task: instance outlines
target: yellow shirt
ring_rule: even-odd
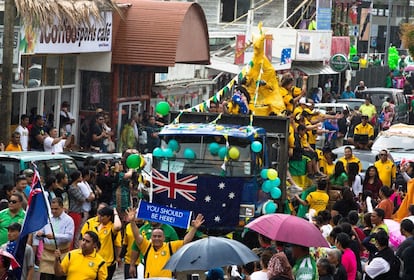
[[[281,96],[282,96],[285,106],[288,111],[293,112],[294,108],[294,101],[292,96],[286,88],[282,87],[280,87],[279,90]]]
[[[302,114],[303,110],[303,108],[299,105],[296,107],[295,108],[293,112],[293,116],[296,118],[298,114]]]
[[[20,144],[15,145],[11,142],[6,146],[5,151],[15,151],[19,152],[22,151],[22,148]]]
[[[159,250],[155,251],[153,247],[149,249],[146,261],[145,268],[144,278],[156,278],[165,277],[172,278],[172,272],[168,270],[164,270],[162,269],[170,258],[170,252],[168,243],[164,242],[163,246]],[[145,255],[152,242],[143,237],[143,242],[138,246],[141,252]],[[170,241],[172,253],[175,253],[178,249],[184,245],[184,240],[178,240],[176,241]]]
[[[359,172],[363,171],[362,170],[362,164],[360,160],[356,157],[353,154],[352,157],[349,159],[348,160],[344,157],[340,158],[339,161],[341,161],[344,165],[346,171],[347,171],[347,167],[349,163],[357,163],[359,167]]]
[[[67,275],[66,279],[69,280],[105,280],[107,277],[107,267],[104,260],[102,256],[95,251],[92,254],[84,256],[81,249],[77,249],[68,253],[63,259],[61,263],[62,268],[64,273]]]
[[[364,104],[360,106],[359,111],[360,111],[362,115],[367,115],[370,121],[375,114],[376,116],[376,107],[372,104],[368,105]]]
[[[316,210],[316,213],[320,213],[318,212],[325,210],[328,204],[329,199],[329,195],[323,190],[317,190],[315,191],[310,193],[306,198],[306,200],[309,204],[309,208],[312,209]]]
[[[391,186],[392,182],[395,181],[396,175],[396,167],[394,163],[390,160],[388,158],[386,162],[382,162],[381,160],[376,161],[374,164],[378,171],[379,178],[380,178],[384,186],[392,187]]]
[[[317,136],[316,129],[314,130],[307,130],[307,135],[308,135],[307,139],[308,143],[312,145],[315,144],[316,144]],[[307,128],[313,124],[306,118],[305,119],[305,124]],[[315,134],[314,132],[315,130]]]
[[[96,226],[90,229],[90,230],[95,232],[98,235],[101,246],[99,253],[105,260],[108,265],[111,265],[115,260],[115,251],[114,253],[115,247],[114,249],[116,242],[116,234],[118,234],[118,232],[114,232],[113,228],[113,224],[110,220],[107,225],[102,225],[100,229],[98,229],[99,224]]]
[[[323,167],[323,173],[329,176],[331,176],[334,172],[335,167],[335,163],[329,164],[326,160],[326,159],[323,154],[322,155],[320,150],[318,150],[319,167],[322,169]]]
[[[294,148],[294,144],[295,140],[294,135],[295,129],[292,123],[290,123],[289,126],[289,134],[288,143],[290,148]]]
[[[371,139],[374,135],[374,129],[371,125],[367,123],[365,126],[361,123],[356,126],[355,126],[354,130],[354,134],[358,134],[369,135],[367,136]]]
[[[88,219],[83,226],[81,230],[81,236],[83,236],[84,235],[86,231],[93,231],[95,227],[97,227],[100,223],[97,216]]]
[[[130,223],[128,224],[125,229],[123,243],[124,246],[125,244],[127,248],[125,256],[125,262],[126,264],[130,264],[131,253],[132,249],[131,248],[134,241],[135,240],[133,234]],[[137,266],[140,262],[140,259],[138,258],[136,262]]]

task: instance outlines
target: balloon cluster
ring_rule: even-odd
[[[132,154],[128,156],[126,160],[126,166],[131,169],[142,169],[145,165],[146,163],[142,155],[138,154]]]
[[[154,157],[159,157],[172,158],[174,155],[174,153],[172,149],[168,148],[163,149],[158,147],[154,149],[152,154],[153,154]]]
[[[264,180],[262,184],[262,191],[266,193],[270,193],[271,197],[274,199],[278,199],[281,197],[282,193],[280,188],[279,187],[281,183],[281,181],[279,177],[278,178],[278,173],[275,169],[271,168],[269,169],[263,169],[260,174],[262,178]]]

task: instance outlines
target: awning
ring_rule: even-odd
[[[315,65],[309,66],[311,65],[294,65],[293,68],[303,72],[310,76],[315,75],[325,75],[340,74],[332,69],[330,66],[326,65]]]

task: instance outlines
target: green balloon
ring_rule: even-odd
[[[133,154],[129,155],[126,161],[126,164],[128,168],[135,169],[139,167],[141,162],[141,157],[137,154]]]
[[[157,104],[155,109],[156,113],[160,114],[160,115],[164,116],[168,114],[170,110],[170,106],[169,106],[168,102],[162,101]]]

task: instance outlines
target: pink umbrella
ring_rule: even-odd
[[[10,262],[12,269],[15,269],[21,266],[19,264],[16,260],[13,255],[6,251],[7,250],[0,249],[0,255],[4,256],[10,259]]]
[[[392,248],[393,247],[394,249],[398,248],[401,243],[405,240],[405,236],[402,235],[400,231],[400,223],[391,219],[384,219],[384,223],[387,225],[389,232],[389,242]]]
[[[409,65],[405,67],[404,71],[407,72],[414,71],[414,65]]]
[[[304,219],[292,215],[282,214],[268,214],[259,217],[246,225],[246,227],[259,233],[273,240],[279,241],[310,247],[329,247],[328,243],[318,228],[313,224]]]

